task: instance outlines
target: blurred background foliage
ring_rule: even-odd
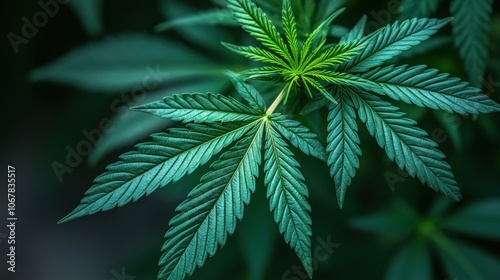
[[[175,208],[198,181],[208,165],[188,177],[130,205],[61,225],[55,223],[75,206],[98,174],[120,154],[131,149],[135,143],[146,140],[149,134],[177,124],[126,109],[173,93],[210,91],[231,94],[230,85],[222,73],[223,68],[238,71],[248,67],[250,63],[223,49],[219,41],[246,42],[250,40],[223,11],[222,1],[121,0],[17,1],[8,0],[1,3],[2,33],[3,125],[5,133],[2,139],[2,165],[13,164],[17,168],[18,270],[14,279],[155,279],[163,237]],[[453,169],[464,196],[463,202],[454,203],[425,187],[392,164],[365,130],[360,130],[362,149],[361,166],[350,188],[342,211],[337,205],[333,183],[324,164],[309,157],[300,158],[310,192],[313,226],[313,249],[324,248],[314,261],[315,279],[500,279],[500,115],[458,116],[401,104],[401,108],[439,143]],[[261,183],[235,234],[221,250],[193,275],[190,279],[306,279],[296,270],[300,262],[279,236],[278,229],[272,219]],[[458,49],[454,45],[450,25],[423,45],[397,58],[399,64],[425,64],[478,85],[496,101],[500,101],[500,14],[497,0],[493,8],[488,56],[483,80],[470,80]],[[348,1],[323,1],[322,12],[332,7],[346,6],[347,10],[336,21],[331,33],[333,41],[365,15],[370,26],[380,27],[411,14],[408,6],[393,14],[395,1]],[[300,118],[324,139],[326,131],[326,117],[324,112]],[[450,16],[450,1],[445,0],[424,12],[440,18]],[[56,3],[57,9],[43,21],[41,1]],[[279,15],[279,1],[258,0],[261,6]],[[0,238],[2,251],[0,259],[5,264],[5,240]],[[22,43],[12,45],[13,33],[23,37]],[[39,22],[33,30],[24,30],[26,22]],[[324,249],[325,242],[335,243],[335,250]],[[259,85],[263,91],[272,93],[273,89]],[[200,16],[180,20],[189,15]]]

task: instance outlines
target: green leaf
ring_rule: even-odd
[[[288,66],[285,61],[278,56],[266,50],[257,47],[249,46],[239,46],[223,42],[222,41],[222,45],[228,49],[238,54],[248,58],[252,60],[276,65],[285,68],[289,67]]]
[[[366,73],[361,74],[360,77],[376,83],[380,86],[380,90],[374,92],[384,94],[396,100],[400,100],[406,103],[413,104],[422,107],[427,107],[433,109],[440,109],[461,114],[471,113],[472,114],[496,112],[500,112],[500,105],[495,102],[477,88],[471,87],[468,83],[444,73],[440,73],[435,69],[429,69],[425,65],[415,66],[407,66],[409,65],[397,66],[391,65],[387,67],[374,69]]]
[[[307,155],[310,155],[323,161],[326,161],[327,157],[326,151],[322,144],[317,140],[317,135],[310,131],[307,127],[303,126],[300,122],[294,120],[288,119],[284,116],[279,114],[274,114],[269,117],[272,127],[287,139],[294,146],[300,150]]]
[[[103,30],[102,15],[102,0],[73,0],[68,3],[76,15],[79,19],[85,30],[89,35],[93,36],[97,36],[101,34]]]
[[[292,57],[290,57],[287,46],[281,36],[272,22],[263,11],[259,8],[250,0],[228,0],[228,7],[233,13],[233,15],[243,28],[246,31],[264,45],[277,53],[290,62],[292,61]]]
[[[405,246],[395,255],[389,265],[389,268],[385,280],[397,280],[406,279],[410,280],[433,279],[432,262],[428,247],[424,238],[420,238]]]
[[[315,55],[322,47],[326,41],[326,35],[327,37],[329,27],[332,21],[342,13],[346,9],[342,8],[337,11],[331,15],[325,20],[312,32],[309,35],[303,44],[300,53],[300,59],[299,64],[303,65],[306,60],[312,57],[315,57]]]
[[[330,176],[334,179],[337,198],[340,208],[342,208],[347,188],[351,183],[352,178],[354,178],[357,168],[359,168],[359,157],[362,153],[360,147],[360,140],[358,134],[358,128],[356,122],[356,116],[353,102],[350,97],[339,90],[334,96],[339,104],[330,104],[328,118],[328,135],[327,139],[328,165],[330,168]]]
[[[374,67],[380,66],[385,61],[394,58],[403,52],[419,44],[437,32],[439,28],[451,21],[451,18],[441,19],[427,19],[415,19],[405,20],[401,22],[398,21],[381,29],[375,34],[369,38],[366,47],[357,57],[343,65],[342,69],[351,72],[364,72]]]
[[[496,279],[500,278],[500,272],[497,267],[500,267],[500,260],[497,256],[492,254],[487,251],[481,249],[456,240],[449,239],[448,246],[445,250],[441,247],[437,250],[444,267],[446,274],[449,279],[460,279],[483,280]]]
[[[490,28],[491,30],[491,16],[493,5],[493,0],[478,0],[474,1],[464,0],[452,0],[450,6],[450,11],[454,18],[453,23],[453,33],[455,41],[455,46],[459,49],[460,57],[465,61],[465,68],[468,74],[470,82],[475,86],[481,85],[481,78],[485,72],[488,55]]]
[[[298,39],[296,22],[290,1],[291,0],[283,0],[282,14],[283,26],[284,31],[287,42],[292,54],[293,61],[298,61],[299,55],[299,44]]]
[[[401,239],[405,237],[415,229],[419,221],[418,213],[409,205],[405,201],[397,200],[392,204],[390,209],[374,213],[351,220],[350,224],[352,227],[386,237],[394,241],[398,241],[394,239]]]
[[[183,94],[177,94],[166,97],[162,100],[134,107],[133,109],[148,113],[164,118],[178,121],[187,122],[207,123],[214,122],[251,121],[260,117],[259,114],[264,113],[258,111],[243,104],[231,97],[227,97],[219,94],[206,93],[187,93]]]
[[[96,142],[93,150],[88,159],[88,163],[93,166],[99,162],[103,157],[113,151],[126,147],[143,140],[149,135],[155,132],[161,131],[172,125],[176,122],[159,118],[155,116],[135,111],[129,110],[129,106],[155,101],[176,92],[194,92],[204,90],[214,92],[220,92],[227,87],[227,80],[223,77],[218,78],[206,79],[200,79],[186,83],[182,83],[172,86],[164,87],[160,89],[147,93],[144,98],[133,98],[126,103],[119,107],[120,101],[125,102],[120,98],[116,99],[111,106],[111,110],[116,113],[110,119],[109,127],[102,135],[102,140]]]
[[[342,37],[339,43],[339,44],[343,44],[355,41],[360,40],[364,37],[366,25],[367,17],[366,15],[363,15],[359,21],[357,23],[349,32],[349,33]]]
[[[196,14],[181,17],[166,21],[155,26],[154,29],[156,32],[160,32],[179,27],[187,26],[200,25],[215,25],[236,26],[238,25],[233,16],[231,11],[218,9],[216,10],[209,10],[200,12]]]
[[[160,269],[158,279],[184,279],[187,275],[191,275],[196,268],[203,265],[208,256],[213,256],[218,248],[224,245],[228,236],[234,233],[237,221],[242,219],[245,205],[250,202],[250,195],[255,189],[256,180],[261,160],[262,137],[264,125],[262,121],[260,124],[255,124],[251,132],[241,140],[232,148],[211,165],[211,171],[202,177],[200,184],[193,189],[188,196],[187,200],[180,204],[176,209],[179,213],[170,222],[170,227],[165,236],[166,240],[162,248],[163,253],[159,263]]]
[[[397,108],[375,96],[370,94],[361,93],[357,94],[350,94],[358,111],[358,115],[363,123],[365,123],[370,134],[375,137],[377,142],[386,152],[390,160],[394,161],[400,169],[404,169],[410,176],[418,178],[421,182],[455,200],[460,200],[461,196],[460,192],[449,165],[445,160],[445,156],[441,151],[437,149],[437,144],[427,137],[427,133],[416,126],[416,122],[410,119],[404,117],[404,113],[400,112]]]
[[[270,201],[270,208],[274,213],[274,219],[279,224],[280,233],[284,235],[285,242],[291,246],[295,251],[310,278],[312,278],[312,265],[311,242],[310,238],[312,233],[311,228],[311,220],[308,213],[311,209],[306,199],[308,195],[308,190],[304,183],[304,178],[299,169],[300,165],[294,158],[293,153],[286,147],[288,146],[281,138],[278,132],[270,124],[266,124],[266,140],[264,156],[265,160],[264,168],[265,176],[264,180],[267,187],[267,195]]]
[[[428,17],[436,11],[440,0],[402,0],[398,9],[399,16],[401,19],[420,18],[424,18]]]
[[[206,125],[193,124],[187,125],[187,129],[171,129],[166,133],[152,134],[152,142],[143,143],[136,146],[136,151],[126,153],[120,156],[120,161],[109,165],[106,172],[96,178],[92,187],[86,192],[85,196],[75,210],[62,219],[60,223],[74,219],[81,216],[94,214],[99,211],[103,211],[122,206],[131,201],[135,201],[144,195],[148,195],[158,188],[178,180],[185,175],[191,173],[198,167],[203,164],[229,144],[243,136],[256,122],[250,123],[227,123],[223,125],[216,124]]]
[[[134,86],[138,86],[140,90],[154,90],[167,81],[177,80],[183,77],[191,77],[203,75],[220,75],[222,72],[214,62],[181,44],[158,37],[142,34],[122,34],[108,37],[101,41],[91,43],[71,51],[55,61],[32,71],[29,78],[34,82],[47,81],[75,86],[88,91],[111,92],[137,90]]]
[[[276,226],[272,216],[269,211],[265,188],[257,187],[255,192],[252,196],[252,202],[245,210],[245,219],[243,219],[236,234],[238,238],[238,244],[241,250],[242,256],[246,263],[248,274],[248,280],[258,280],[265,279],[266,272],[272,265],[275,254],[274,253],[279,236],[278,231],[274,230]]]
[[[440,227],[444,229],[472,236],[497,240],[500,240],[500,199],[494,198],[481,200],[460,209],[457,213],[443,219],[440,223]]]
[[[235,73],[231,71],[226,71],[226,74],[230,79],[239,95],[243,97],[249,104],[253,108],[258,108],[260,112],[264,112],[266,109],[266,104],[260,93],[253,86],[248,83],[246,83],[240,75]]]
[[[307,103],[301,111],[300,113],[301,115],[305,115],[317,110],[329,104],[330,103],[324,96],[319,94],[314,94],[312,100]]]

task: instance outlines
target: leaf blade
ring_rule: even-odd
[[[187,275],[191,275],[197,266],[202,266],[207,257],[214,255],[219,246],[224,245],[228,236],[234,233],[237,220],[241,220],[244,206],[250,202],[250,196],[255,190],[256,179],[258,172],[258,167],[261,161],[261,151],[263,128],[262,123],[253,128],[250,134],[241,140],[229,151],[225,153],[215,162],[211,166],[212,170],[202,177],[200,184],[191,191],[187,199],[176,209],[179,213],[170,221],[170,227],[165,236],[166,241],[162,247],[162,255],[159,262],[160,270],[157,278],[176,279],[184,279]]]
[[[152,114],[160,117],[177,121],[203,123],[218,122],[251,121],[259,118],[259,111],[258,111],[243,104],[231,97],[227,97],[219,94],[206,93],[186,93],[182,94],[176,94],[166,97],[162,100],[134,107],[132,109]]]
[[[106,172],[96,178],[92,187],[86,191],[85,196],[74,210],[59,221],[61,223],[86,215],[90,215],[100,211],[105,211],[122,206],[131,201],[135,201],[144,195],[148,195],[158,188],[162,187],[171,182],[175,182],[185,175],[191,173],[199,166],[205,163],[215,154],[235,140],[239,138],[250,129],[253,123],[241,124],[225,124],[224,126],[215,124],[208,125],[190,124],[187,129],[172,129],[165,133],[152,134],[152,141],[137,145],[136,151],[123,154],[118,162],[108,166]]]
[[[355,175],[356,171],[359,167],[359,158],[362,154],[360,146],[360,140],[357,132],[358,128],[356,122],[356,116],[353,103],[349,96],[343,93],[339,89],[334,96],[338,103],[337,105],[329,104],[329,113],[327,118],[328,124],[327,128],[328,132],[327,143],[327,148],[328,158],[327,162],[330,168],[330,176],[334,179],[337,198],[340,208],[342,208],[344,202],[346,191]]]
[[[394,161],[400,169],[404,169],[413,177],[417,177],[422,183],[426,184],[436,191],[440,191],[447,196],[457,201],[461,199],[461,195],[450,166],[445,160],[444,154],[437,149],[437,144],[427,137],[427,133],[416,126],[416,122],[410,119],[404,117],[404,113],[400,112],[397,108],[373,95],[360,93],[350,95],[354,103],[358,110],[358,116],[366,125],[370,134],[375,138],[380,147],[384,149],[390,160]]]
[[[386,95],[396,100],[400,100],[406,103],[433,109],[441,109],[449,112],[463,114],[469,113],[472,114],[496,112],[500,112],[500,105],[495,102],[486,95],[482,93],[480,89],[472,87],[467,83],[460,80],[445,73],[441,74],[435,69],[429,69],[425,65],[415,66],[410,66],[406,65],[398,66],[391,65],[383,68],[376,68],[359,76],[363,77],[380,85],[380,90],[375,90],[377,93]]]
[[[312,277],[311,248],[311,220],[308,214],[311,210],[306,198],[308,194],[307,188],[304,183],[304,178],[298,168],[300,165],[293,157],[293,153],[288,149],[286,144],[281,138],[278,132],[269,124],[266,125],[266,143],[264,155],[264,168],[265,176],[264,180],[267,187],[267,193],[270,203],[270,208],[274,213],[274,219],[279,224],[280,233],[284,235],[285,242],[292,247],[301,261],[306,271],[310,278]]]

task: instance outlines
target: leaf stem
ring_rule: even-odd
[[[286,85],[281,91],[266,112],[266,115],[271,115],[275,110],[279,104],[287,94],[290,91],[286,89],[288,89],[291,87],[288,85]]]

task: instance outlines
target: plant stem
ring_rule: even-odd
[[[284,87],[276,98],[266,112],[266,115],[271,115],[275,110],[279,104],[283,99],[286,95],[288,91],[286,89],[290,87],[288,85]]]

